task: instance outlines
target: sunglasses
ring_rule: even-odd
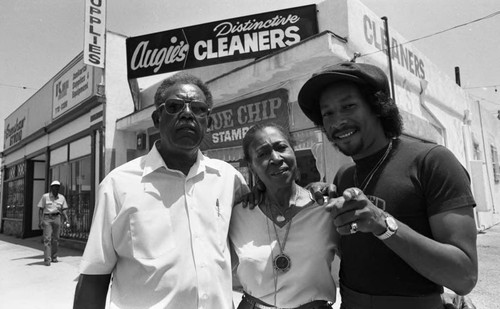
[[[178,99],[167,99],[164,103],[160,104],[157,109],[159,110],[164,109],[166,113],[171,115],[175,115],[179,113],[185,109],[188,104],[190,110],[195,116],[202,117],[206,116],[210,113],[210,109],[208,105],[204,102],[195,100],[190,100],[190,101]]]

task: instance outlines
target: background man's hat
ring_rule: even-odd
[[[60,182],[58,180],[54,180],[54,182],[53,180],[50,186],[60,186]]]
[[[316,123],[321,123],[322,119],[319,104],[319,98],[323,89],[327,86],[340,81],[350,81],[361,85],[368,86],[373,92],[382,91],[390,96],[390,91],[388,79],[383,70],[376,66],[370,64],[347,62],[342,62],[329,67],[318,73],[313,74],[311,78],[302,86],[298,96],[298,103],[305,115],[311,120]]]

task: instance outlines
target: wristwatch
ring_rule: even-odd
[[[382,240],[388,239],[390,237],[395,234],[398,229],[398,225],[396,220],[391,216],[389,214],[385,214],[386,216],[384,220],[386,225],[386,231],[380,235],[374,235],[378,238]]]

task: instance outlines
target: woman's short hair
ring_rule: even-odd
[[[254,141],[256,133],[266,128],[274,128],[278,130],[289,143],[293,150],[293,141],[289,131],[282,126],[277,124],[269,123],[264,124],[257,124],[251,127],[246,133],[243,139],[243,150],[244,160],[249,163],[251,163],[252,159],[250,155],[250,144]]]

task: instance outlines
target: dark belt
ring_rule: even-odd
[[[45,214],[45,213],[42,215],[46,216],[51,217],[51,218],[55,216],[59,216],[61,214],[59,213],[55,213]]]
[[[248,294],[244,293],[242,300],[246,302],[249,306],[243,308],[252,309],[283,309],[322,309],[331,308],[329,301],[319,300],[313,301],[294,308],[284,308],[272,306],[267,304],[252,296]]]
[[[340,287],[340,291],[342,303],[342,308],[353,309],[398,309],[402,308],[407,309],[432,309],[443,308],[441,297],[439,294],[434,294],[423,296],[410,297],[398,296],[378,296],[360,293],[352,290],[341,284]]]

